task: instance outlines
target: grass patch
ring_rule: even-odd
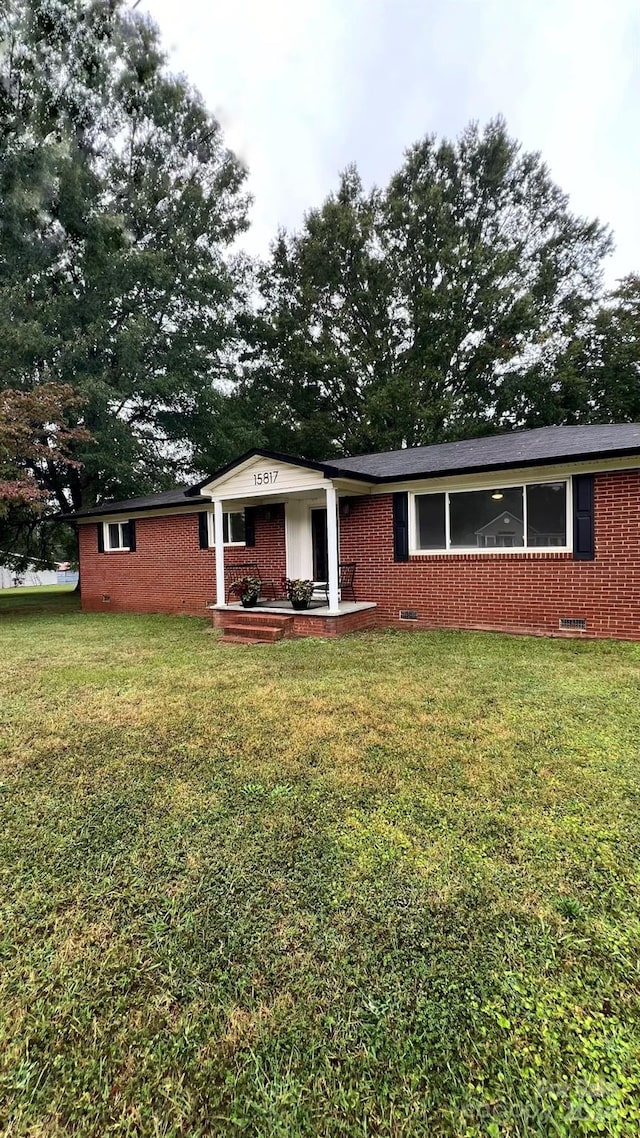
[[[25,586],[0,590],[0,617],[8,614],[25,613],[65,613],[80,610],[80,599],[73,585],[47,585],[45,586]]]
[[[634,1135],[640,1128],[640,825],[640,645],[533,639],[462,633],[364,634],[327,643],[311,639],[245,649],[224,648],[202,622],[187,617],[4,615],[0,629],[3,682],[0,697],[0,1127],[13,1136],[116,1135],[422,1136]]]

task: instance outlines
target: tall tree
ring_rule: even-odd
[[[594,422],[640,421],[640,275],[630,275],[621,281],[598,312],[589,335],[584,342],[580,356],[581,371],[588,376],[589,395],[592,402]]]
[[[27,391],[48,382],[70,384],[83,404],[67,411],[69,426],[86,426],[94,442],[74,445],[73,457],[81,466],[58,460],[38,475],[64,511],[107,497],[165,485],[198,463],[199,441],[214,431],[225,458],[220,419],[225,413],[225,390],[235,374],[234,353],[237,317],[246,302],[247,265],[231,249],[246,224],[245,170],[224,145],[219,125],[184,79],[168,73],[155,26],[120,0],[8,0],[0,24],[0,385]]]
[[[384,190],[365,191],[355,168],[343,174],[338,192],[306,217],[301,233],[280,235],[263,275],[263,303],[244,385],[266,440],[313,455],[415,445],[524,425],[532,403],[543,408],[550,394],[543,389],[569,342],[587,326],[600,296],[602,264],[611,244],[608,231],[597,222],[575,216],[538,154],[524,153],[499,118],[482,130],[472,124],[454,144],[428,137],[409,150],[402,167]]]
[[[370,399],[393,378],[399,336],[394,324],[392,274],[381,243],[381,195],[376,191],[368,195],[354,166],[344,172],[337,194],[330,196],[320,211],[311,211],[300,235],[280,234],[261,276],[263,306],[254,325],[253,351],[249,353],[242,391],[252,407],[252,417],[271,446],[316,457],[364,444]]]
[[[523,425],[533,427],[549,423],[578,423],[634,422],[640,420],[640,276],[630,275],[621,281],[594,310],[582,331],[568,342],[564,351],[551,360],[542,356],[519,390],[519,410]]]

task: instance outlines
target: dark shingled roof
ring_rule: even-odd
[[[199,504],[210,503],[210,499],[205,498],[200,495],[187,497],[186,493],[190,488],[189,484],[172,490],[147,495],[139,498],[117,501],[108,501],[93,507],[83,509],[74,513],[72,517],[96,516],[100,515],[141,510],[160,509],[167,507],[174,507],[182,505],[191,506]]]
[[[327,460],[327,465],[342,471],[368,475],[375,482],[435,476],[584,459],[593,459],[633,453],[640,454],[640,424],[618,424],[608,425],[547,427],[434,445],[411,448],[349,458]]]
[[[476,472],[577,461],[640,455],[640,424],[545,427],[453,442],[339,459],[329,459],[322,463],[262,450],[250,451],[198,484],[129,500],[105,503],[79,511],[69,517],[91,517],[109,514],[210,504],[210,499],[198,493],[201,487],[254,455],[278,459],[323,471],[327,477],[352,476],[374,484]]]

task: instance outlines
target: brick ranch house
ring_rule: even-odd
[[[94,611],[212,614],[214,624],[241,638],[243,620],[250,636],[260,637],[255,623],[293,635],[333,635],[368,627],[427,628],[440,627],[640,639],[640,425],[550,427],[464,441],[319,462],[258,450],[250,451],[199,484],[128,501],[108,502],[73,515],[78,528],[83,609]],[[249,564],[266,583],[256,610],[242,610],[228,586]],[[279,588],[284,576],[322,582],[308,611],[294,614]],[[353,590],[340,589],[345,564],[356,564]]]

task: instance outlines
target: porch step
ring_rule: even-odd
[[[290,613],[269,612],[249,610],[236,609],[234,610],[228,610],[225,614],[225,623],[233,623],[237,624],[241,623],[258,624],[265,626],[286,627],[292,624],[294,620],[294,616]]]
[[[284,637],[284,630],[279,627],[259,624],[231,624],[225,626],[223,635],[225,639],[240,639],[251,641],[274,642]]]
[[[222,625],[222,643],[273,643],[282,639],[293,631],[293,617],[286,615],[282,616],[278,614],[248,614],[233,612],[226,615]]]
[[[228,635],[225,633],[219,642],[222,645],[236,645],[240,644],[250,646],[254,646],[260,644],[272,643],[262,639],[250,638],[244,635]]]

